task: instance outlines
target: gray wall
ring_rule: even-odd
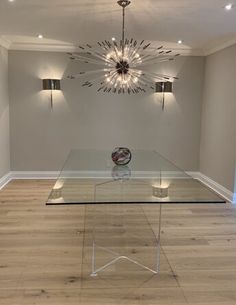
[[[236,45],[235,45],[207,57],[206,62],[204,94],[202,121],[201,143],[200,158],[200,171],[222,185],[234,192],[234,182],[236,159],[236,79]]]
[[[10,159],[9,138],[9,110],[8,87],[8,54],[7,50],[0,46],[0,178],[6,174],[10,171]]]
[[[236,165],[235,167],[235,172],[234,185],[234,201],[236,204]]]
[[[193,171],[199,169],[199,156],[204,62],[204,57],[181,57],[176,61],[158,68],[164,72],[179,76],[180,80],[174,84],[174,95],[167,96],[165,112],[161,110],[161,98],[152,92],[133,96],[106,94],[97,93],[95,89],[82,88],[80,80],[62,80],[62,92],[56,93],[54,97],[54,109],[50,110],[49,94],[41,91],[41,78],[61,78],[66,75],[81,70],[79,64],[71,63],[66,54],[60,53],[20,51],[11,51],[9,63],[10,83],[10,102],[11,154],[12,170],[59,170],[63,163],[69,151],[73,148],[101,148],[111,149],[117,146],[123,145],[134,148],[156,149],[184,169]]]

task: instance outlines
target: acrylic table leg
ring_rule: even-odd
[[[162,208],[162,204],[160,204],[159,215],[158,233],[157,238],[158,238],[157,243],[157,271],[159,274],[160,268],[160,262],[161,246],[161,224]]]

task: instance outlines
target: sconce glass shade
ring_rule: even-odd
[[[58,79],[43,79],[43,90],[61,90],[60,80]]]
[[[173,87],[173,83],[168,81],[166,82],[156,82],[156,92],[159,93],[170,93],[174,91],[172,91]]]

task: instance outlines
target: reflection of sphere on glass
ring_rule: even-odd
[[[112,158],[113,162],[117,165],[126,165],[130,162],[132,157],[131,152],[128,148],[118,147],[117,149],[116,147],[112,153]]]
[[[112,171],[112,175],[113,179],[118,180],[122,179],[123,180],[127,180],[129,179],[131,175],[131,171],[129,167],[127,166],[119,165],[117,165],[113,167]]]

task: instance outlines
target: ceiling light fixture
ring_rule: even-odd
[[[116,3],[122,7],[122,14],[123,18],[122,27],[122,36],[119,42],[113,39],[112,42],[105,40],[97,43],[98,50],[90,45],[88,44],[79,46],[81,52],[73,53],[69,53],[71,60],[77,60],[84,63],[101,66],[94,70],[85,71],[81,71],[74,75],[67,76],[68,78],[73,79],[89,75],[89,76],[94,75],[94,77],[84,82],[82,86],[87,87],[98,86],[97,92],[118,93],[126,93],[130,94],[133,93],[146,92],[147,89],[155,90],[155,83],[158,81],[171,81],[178,78],[160,73],[148,71],[146,67],[156,64],[174,60],[174,59],[181,54],[174,54],[172,50],[166,49],[162,46],[150,48],[151,43],[147,43],[143,40],[140,42],[132,38],[128,40],[125,36],[125,9],[132,2],[127,0],[120,0]]]
[[[38,37],[39,39],[43,39],[43,35],[41,34],[39,34]]]
[[[182,44],[184,42],[182,40],[178,40],[178,44]]]
[[[231,10],[233,8],[233,4],[230,3],[226,5],[225,8],[227,10]]]

